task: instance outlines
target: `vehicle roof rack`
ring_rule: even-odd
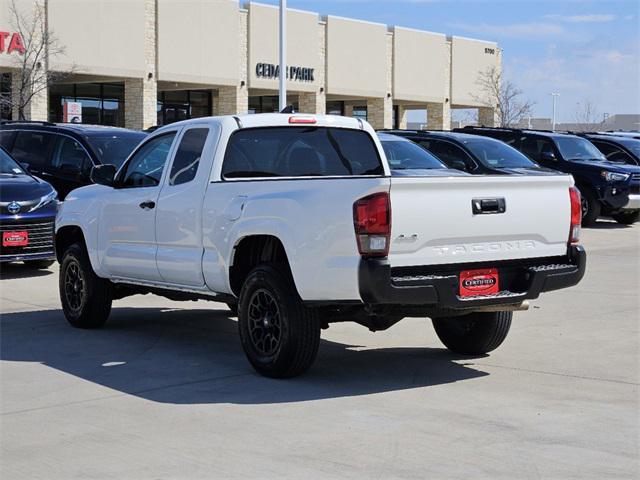
[[[56,124],[51,122],[45,121],[20,120],[2,120],[1,122],[0,120],[0,125],[13,124],[31,124],[38,125],[57,126]]]

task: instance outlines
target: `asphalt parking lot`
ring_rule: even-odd
[[[517,313],[509,337],[500,349],[482,358],[459,358],[444,351],[427,320],[407,319],[386,332],[372,333],[357,325],[341,324],[324,331],[318,360],[308,375],[292,380],[270,380],[256,375],[245,360],[236,331],[236,323],[223,305],[209,302],[178,303],[151,296],[138,296],[115,302],[111,319],[103,330],[83,331],[68,326],[59,307],[56,266],[49,271],[28,271],[18,267],[2,267],[0,351],[1,431],[0,477],[4,479],[343,478],[502,478],[506,479],[567,478],[639,478],[639,321],[640,225],[626,227],[603,221],[595,228],[584,230],[582,239],[589,253],[587,275],[578,287],[544,295],[526,312]]]

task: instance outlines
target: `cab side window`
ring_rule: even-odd
[[[552,141],[548,139],[540,137],[528,136],[522,138],[520,150],[531,159],[538,162],[548,160],[550,159],[550,154],[555,155],[555,150]]]
[[[176,132],[171,132],[151,139],[140,147],[127,164],[121,178],[120,186],[125,188],[144,187],[151,187],[159,185],[161,180],[163,171],[169,155]]]
[[[449,142],[437,140],[432,140],[429,150],[451,168],[461,169],[461,161],[464,166],[466,171],[470,171],[475,168],[475,164],[468,154],[461,148]]]
[[[183,136],[174,158],[170,174],[169,181],[169,185],[177,185],[186,183],[194,179],[196,175],[209,130],[208,128],[193,128],[186,131]]]
[[[57,142],[52,159],[52,167],[64,174],[75,175],[81,174],[85,176],[89,175],[92,166],[92,162],[84,148],[74,139],[60,135]]]
[[[18,161],[22,163],[28,163],[30,167],[38,169],[44,167],[48,162],[56,137],[52,134],[33,131],[19,131],[16,137],[12,152],[13,157]]]

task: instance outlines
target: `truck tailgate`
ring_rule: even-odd
[[[392,177],[390,193],[392,212],[392,227],[389,260],[392,267],[481,262],[565,255],[570,227],[570,206],[569,187],[574,184],[572,177],[560,174],[556,176],[512,176],[434,177]],[[493,213],[497,208],[495,200],[501,203],[504,199],[504,213]],[[476,214],[472,203],[476,202]]]

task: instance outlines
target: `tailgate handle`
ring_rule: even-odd
[[[485,214],[498,214],[506,212],[506,203],[504,198],[485,198],[481,199],[472,199],[472,210],[474,215]]]

